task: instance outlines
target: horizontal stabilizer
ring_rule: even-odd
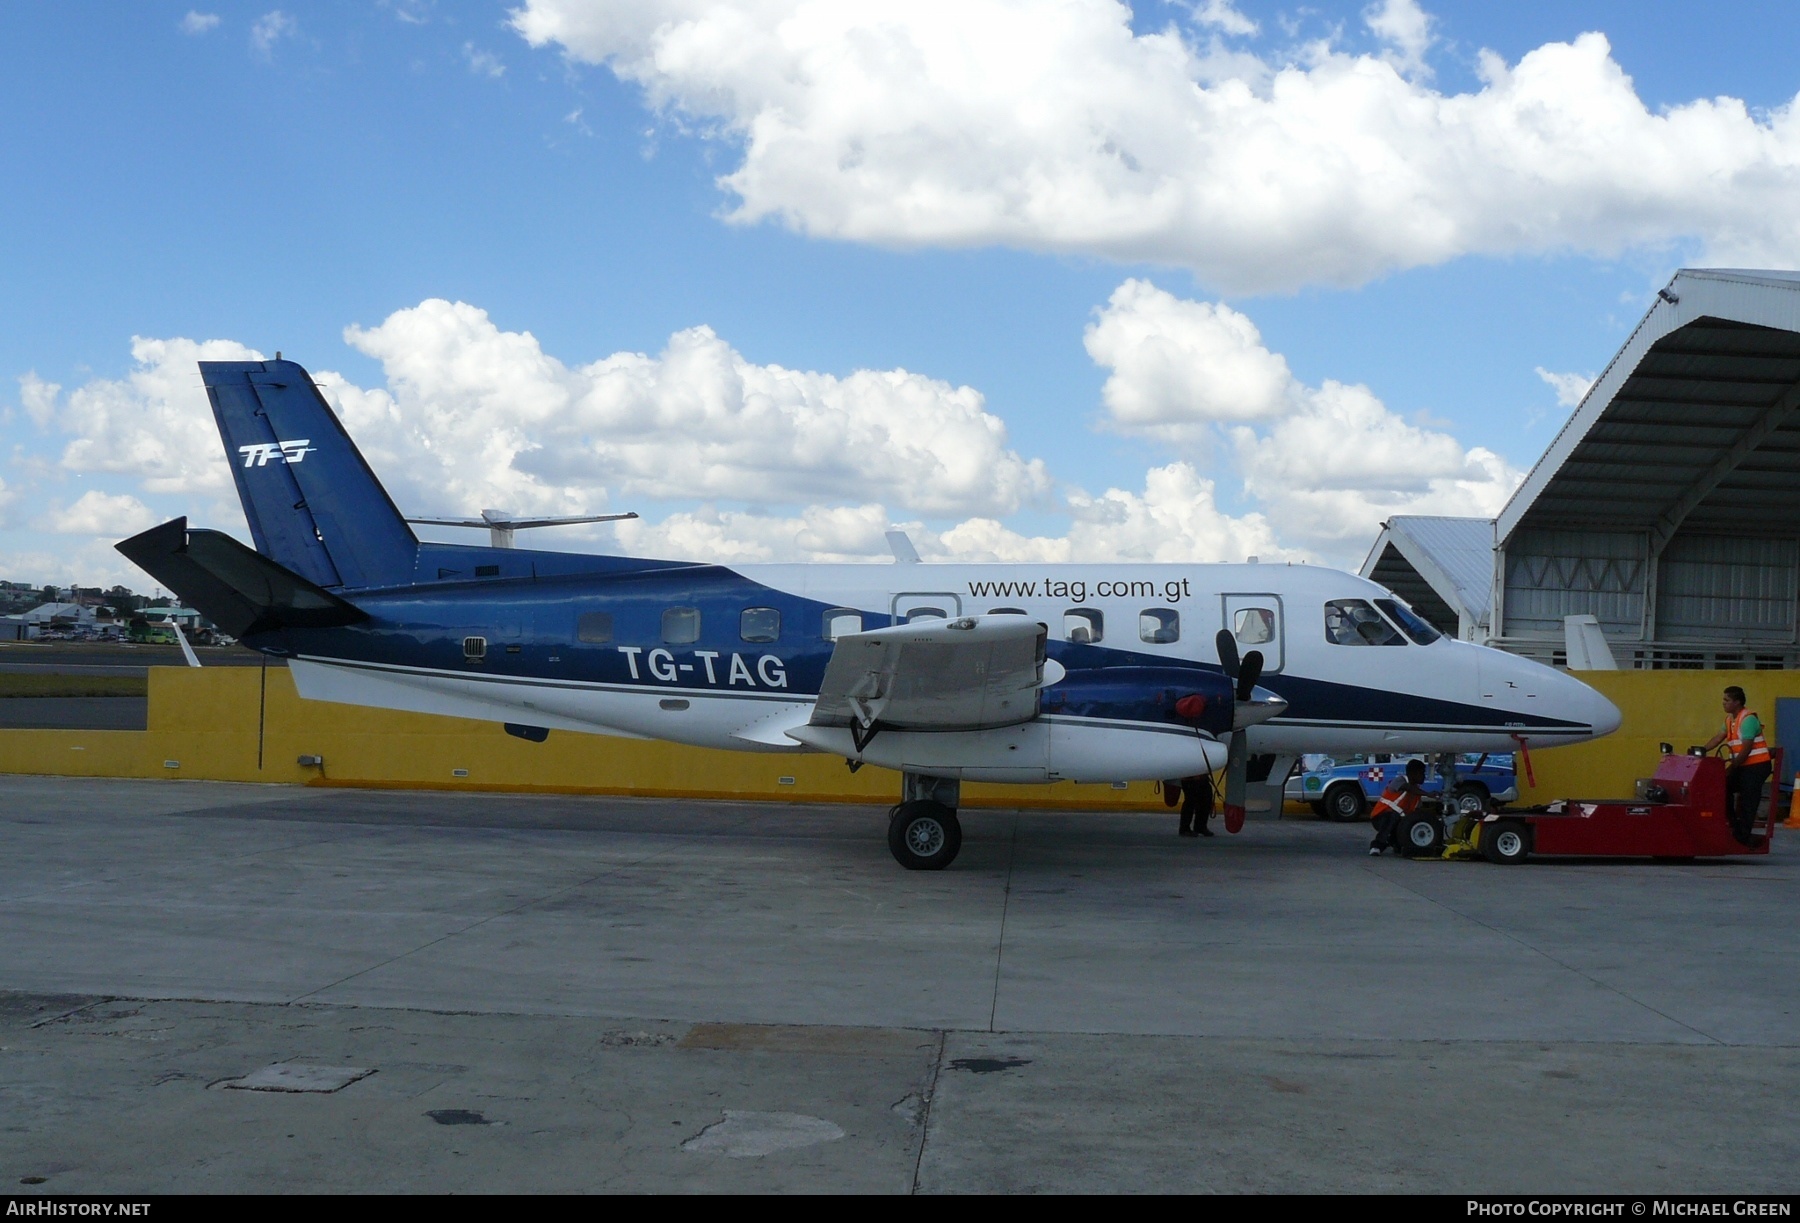
[[[366,613],[221,532],[206,529],[188,530],[185,516],[168,522],[116,544],[117,550],[229,634],[239,637],[280,628],[329,627],[346,625],[367,619]]]

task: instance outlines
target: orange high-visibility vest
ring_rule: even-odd
[[[1744,716],[1758,716],[1746,708],[1733,715],[1728,715],[1726,724],[1727,748],[1734,760],[1745,745],[1739,730]],[[1763,721],[1758,717],[1759,731],[1751,741],[1749,751],[1743,762],[1746,767],[1770,763],[1772,758],[1763,733],[1760,728]]]
[[[1406,791],[1403,779],[1390,784],[1384,791],[1371,811],[1371,819],[1377,818],[1384,807],[1402,816],[1409,814],[1416,809],[1421,797],[1419,793]]]

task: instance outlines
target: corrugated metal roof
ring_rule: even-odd
[[[1485,616],[1490,603],[1494,570],[1494,546],[1493,523],[1490,519],[1438,516],[1396,516],[1388,522],[1389,530],[1406,536],[1428,555],[1451,581],[1463,608],[1478,618]]]
[[[1658,551],[1676,531],[1793,536],[1800,513],[1800,272],[1700,268],[1678,273],[1499,516],[1499,536],[1507,540],[1522,526],[1650,531]]]

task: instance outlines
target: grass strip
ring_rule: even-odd
[[[66,674],[0,673],[0,698],[67,697],[147,697],[147,676],[99,676],[87,677]]]

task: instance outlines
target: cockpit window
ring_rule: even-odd
[[[1402,628],[1413,641],[1421,645],[1428,645],[1438,640],[1443,634],[1403,603],[1391,598],[1374,600],[1375,604]]]
[[[1327,601],[1324,608],[1326,638],[1332,644],[1350,646],[1405,646],[1407,640],[1367,602],[1359,598]]]

